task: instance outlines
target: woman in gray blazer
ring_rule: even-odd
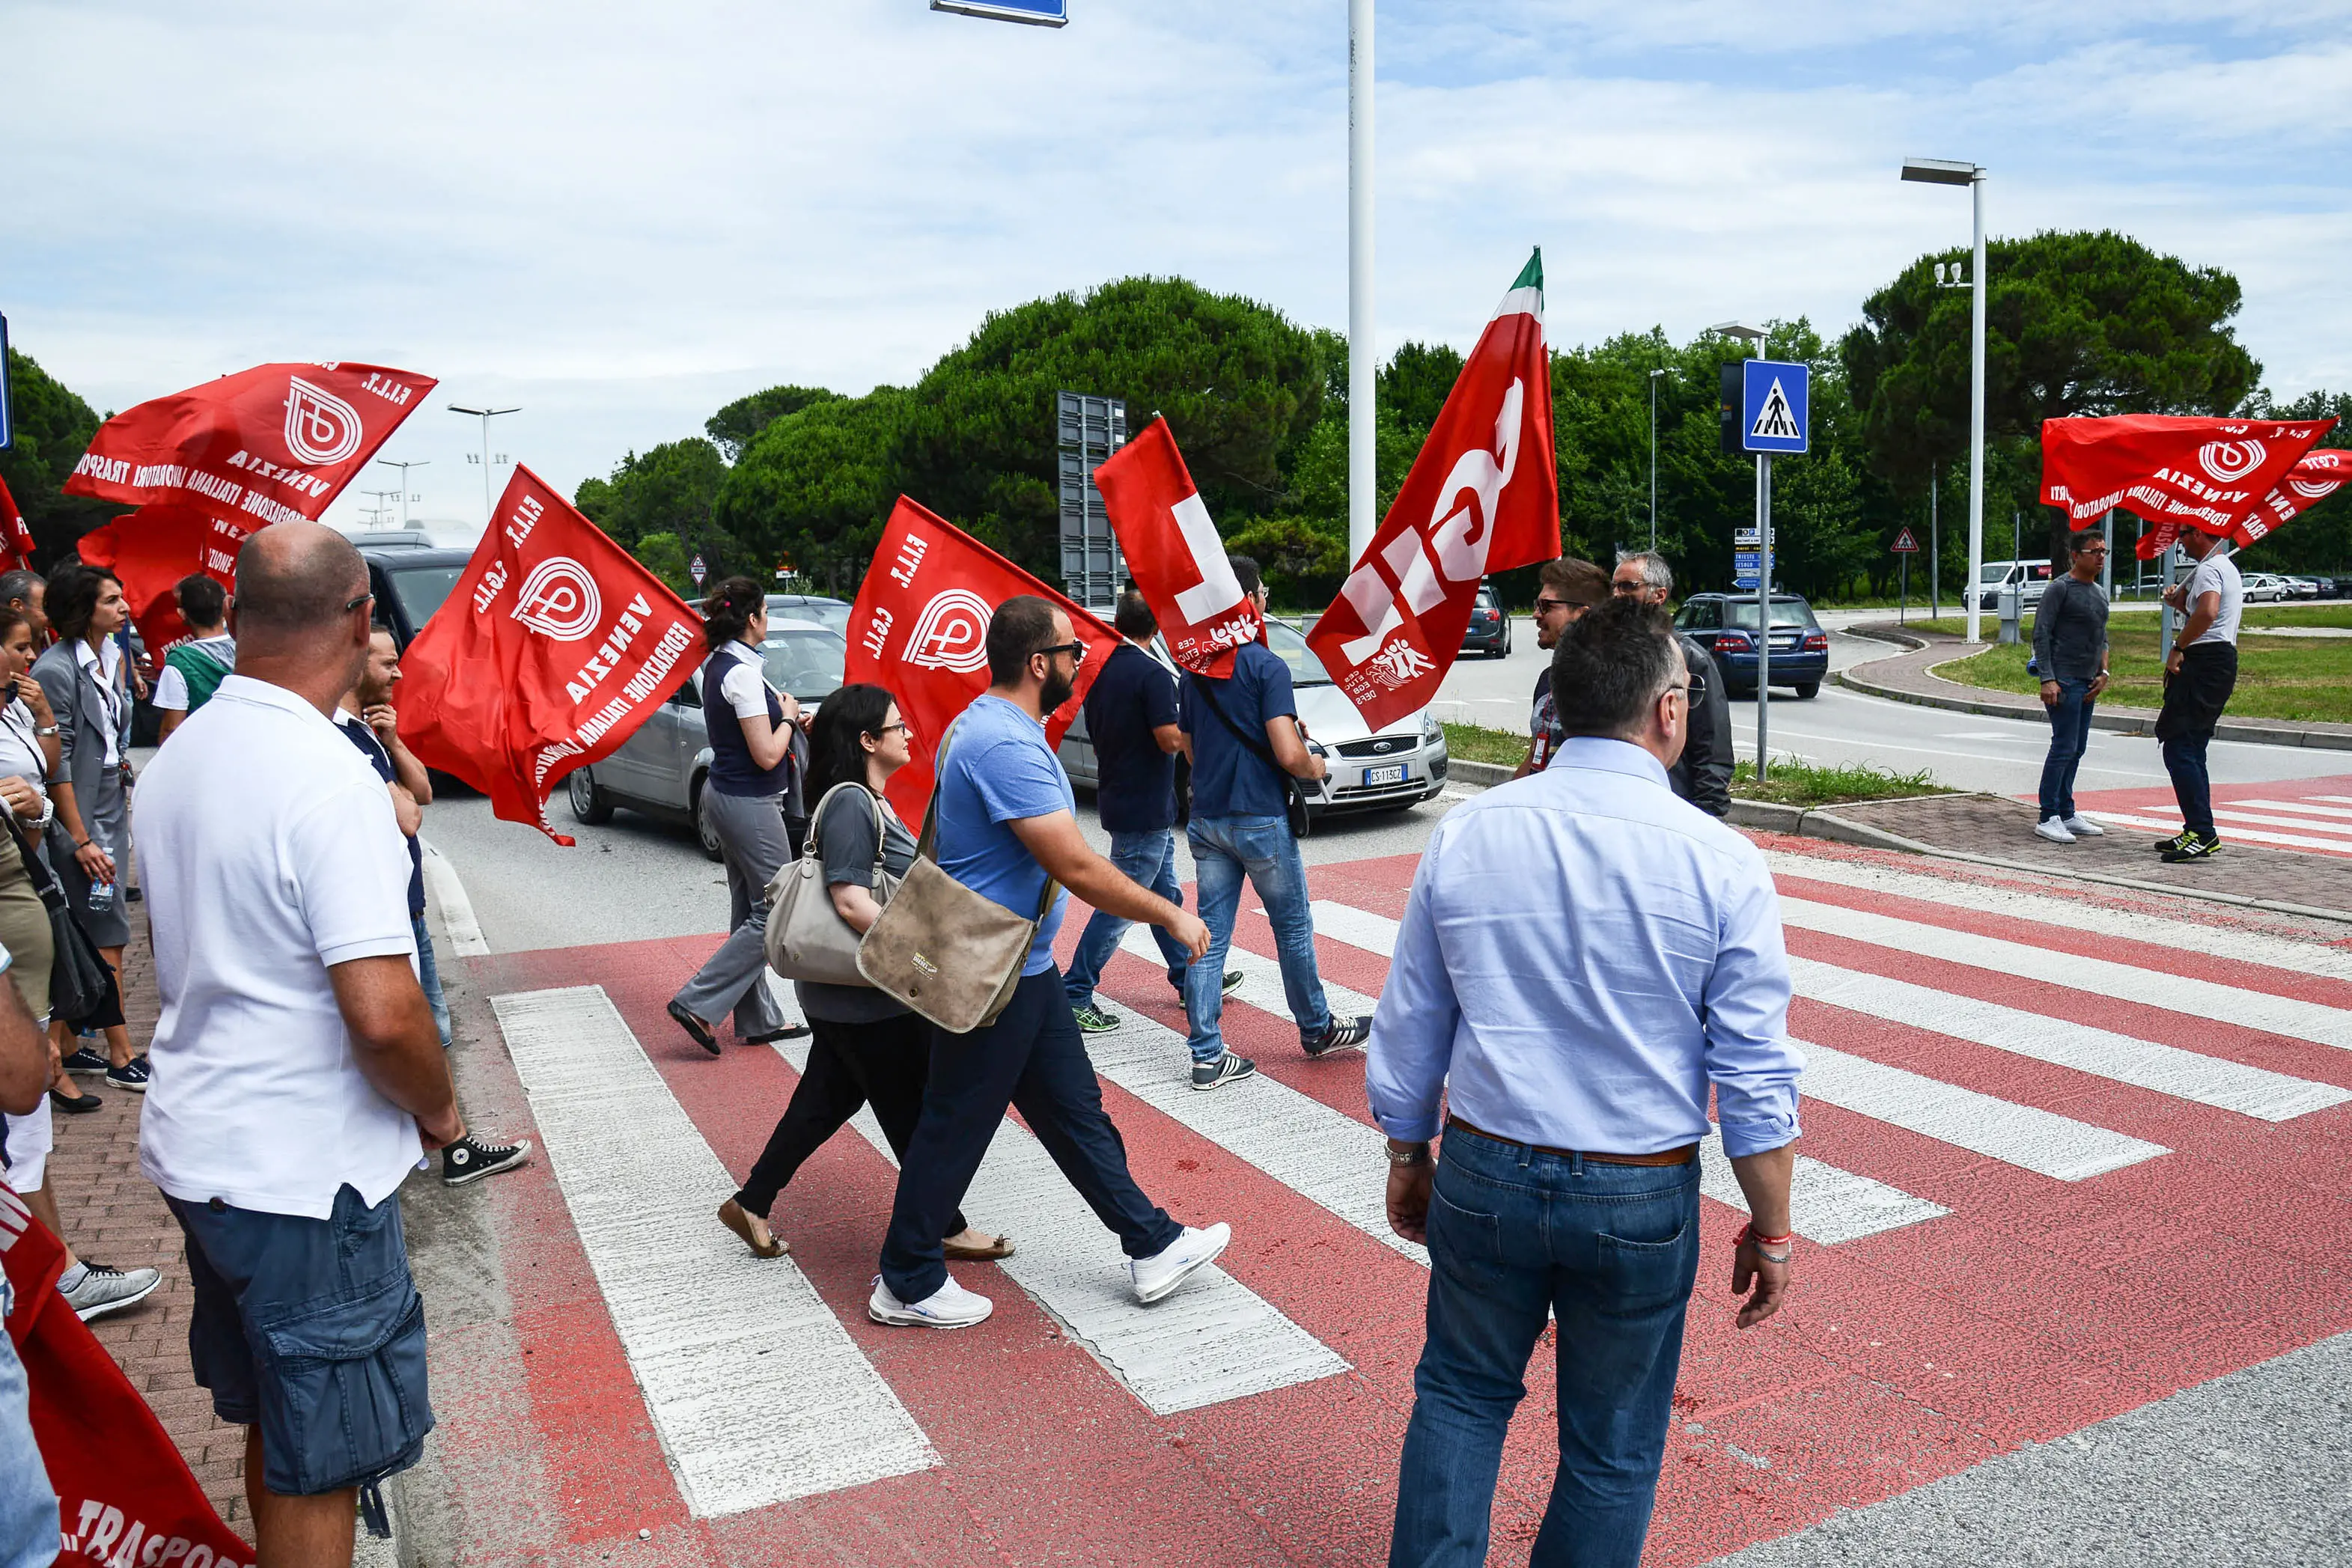
[[[127,862],[129,759],[131,700],[120,645],[112,640],[127,621],[127,603],[119,580],[110,570],[72,562],[59,568],[48,580],[44,606],[58,640],[36,661],[32,673],[46,693],[59,729],[60,759],[49,789],[55,808],[47,851],[79,925],[113,967],[119,985],[129,927],[118,883]],[[147,1079],[147,1060],[131,1054],[129,1035],[118,1012],[91,1022],[105,1028],[105,1079],[118,1088],[143,1092]],[[68,1020],[53,1020],[52,1029],[68,1067],[84,1072],[99,1070],[94,1052],[74,1050]]]

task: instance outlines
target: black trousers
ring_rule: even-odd
[[[929,1063],[931,1025],[919,1015],[909,1013],[872,1022],[852,1023],[810,1018],[812,1038],[805,1068],[792,1099],[735,1200],[743,1209],[764,1217],[802,1165],[865,1106],[870,1103],[887,1142],[903,1165],[920,1111]],[[958,1234],[966,1228],[961,1211],[951,1207],[943,1236]],[[961,1187],[950,1201],[960,1201]]]
[[[1174,1243],[1183,1229],[1143,1194],[1129,1175],[1123,1141],[1102,1105],[1100,1088],[1069,1007],[1061,974],[1051,967],[1021,979],[1007,1008],[993,1024],[961,1036],[933,1030],[929,1074],[919,1121],[906,1154],[879,1265],[885,1282],[900,1301],[919,1301],[937,1292],[947,1279],[940,1239],[951,1212],[975,1174],[1010,1105],[1016,1108],[1062,1173],[1133,1259],[1151,1257]]]

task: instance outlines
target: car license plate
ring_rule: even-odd
[[[1368,787],[1403,782],[1408,776],[1408,767],[1403,764],[1366,768],[1363,776],[1363,783]]]

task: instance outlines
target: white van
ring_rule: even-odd
[[[1979,611],[1996,612],[2000,590],[2008,586],[2018,586],[2021,589],[2021,608],[2028,611],[2035,607],[2057,570],[2048,558],[2039,559],[1988,561],[1981,563],[1979,581],[1981,586]]]

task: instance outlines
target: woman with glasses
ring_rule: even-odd
[[[700,674],[704,718],[713,755],[699,806],[719,840],[730,892],[730,933],[717,951],[667,1004],[667,1012],[699,1047],[715,1057],[721,1052],[714,1025],[731,1011],[738,1039],[743,1044],[765,1044],[809,1032],[803,1027],[786,1025],[767,985],[764,938],[769,883],[792,855],[786,816],[794,771],[806,758],[797,701],[767,682],[761,651],[769,626],[764,590],[751,579],[736,576],[722,580],[701,605],[709,655]]]
[[[805,1160],[863,1107],[870,1103],[891,1148],[902,1162],[919,1113],[929,1073],[931,1031],[928,1020],[870,987],[795,981],[796,997],[814,1033],[798,1087],[743,1186],[719,1207],[718,1218],[760,1257],[777,1257],[789,1249],[772,1233],[766,1218],[777,1197]],[[889,692],[877,685],[852,685],[828,695],[812,730],[807,796],[817,812],[809,828],[836,915],[861,936],[880,915],[876,873],[903,877],[916,854],[916,840],[884,795],[888,779],[910,759],[907,727]],[[943,1248],[950,1260],[985,1260],[1012,1255],[1010,1239],[971,1231],[960,1211],[951,1217]]]

